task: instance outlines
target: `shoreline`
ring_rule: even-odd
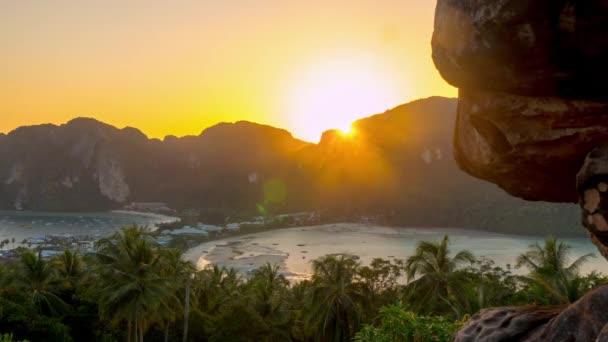
[[[111,235],[122,227],[134,224],[145,227],[151,232],[157,230],[160,225],[167,222],[176,222],[179,218],[161,214],[129,211],[115,210],[117,211],[91,212],[79,212],[75,213],[61,212],[25,211],[0,211],[0,240],[5,239],[16,240],[10,246],[11,248],[5,252],[20,246],[32,245],[37,246],[44,243],[49,244],[48,240],[57,242],[46,247],[72,248],[72,245],[64,245],[64,241],[55,241],[57,236],[61,236],[65,239],[74,238],[83,241],[95,241],[104,236]]]
[[[112,213],[116,214],[136,216],[151,218],[162,220],[165,220],[160,223],[171,223],[178,222],[182,219],[175,216],[171,216],[167,215],[148,212],[143,212],[128,210],[112,210],[107,213]]]
[[[398,226],[371,222],[367,223],[359,222],[352,222],[340,221],[338,222],[331,222],[314,225],[292,226],[267,228],[256,232],[248,232],[241,230],[234,231],[230,236],[209,236],[207,241],[201,243],[201,244],[210,243],[214,241],[225,240],[233,238],[240,238],[252,235],[282,230],[304,228],[317,227],[342,224],[365,225],[383,228],[396,229],[406,228],[407,229],[440,230],[448,230],[474,232],[507,236],[514,236],[533,239],[540,238],[545,238],[551,234],[534,233],[526,234],[518,231],[512,232],[508,232],[493,230],[488,230],[477,228],[451,227],[423,226]],[[585,239],[588,237],[582,230],[580,233],[566,234],[560,234],[558,238],[565,239]],[[183,252],[185,253],[196,246],[195,246]]]
[[[350,254],[360,256],[362,264],[368,264],[375,257],[387,259],[402,259],[412,255],[417,242],[424,240],[438,240],[444,235],[449,235],[454,249],[470,249],[479,257],[486,257],[496,259],[498,263],[512,264],[519,253],[524,251],[530,244],[542,240],[545,236],[533,235],[511,234],[470,229],[454,228],[434,228],[382,226],[373,224],[351,223],[341,223],[283,228],[249,233],[206,241],[190,248],[184,252],[183,259],[192,262],[200,269],[211,264],[234,269],[245,275],[268,262],[279,265],[281,272],[289,278],[306,278],[310,273],[309,261],[324,255],[339,253]],[[583,237],[561,237],[580,251],[586,249],[596,252],[589,240]],[[494,241],[498,244],[495,248]]]

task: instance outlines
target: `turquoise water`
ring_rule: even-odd
[[[70,234],[76,236],[89,236],[98,238],[110,234],[125,225],[135,224],[143,226],[153,227],[157,224],[165,222],[172,222],[174,218],[166,216],[142,213],[120,212],[80,213],[63,213],[0,211],[0,240],[15,239],[16,245],[25,239],[34,238],[43,238],[47,235],[54,234]]]

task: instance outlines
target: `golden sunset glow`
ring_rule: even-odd
[[[430,44],[435,3],[431,1],[376,0],[332,1],[313,0],[305,2],[275,0],[245,1],[78,1],[58,0],[43,2],[9,1],[0,2],[0,43],[3,48],[0,91],[0,132],[6,133],[21,125],[48,123],[60,124],[79,116],[93,117],[118,127],[133,126],[152,137],[197,135],[205,128],[223,121],[247,120],[287,129],[300,139],[316,141],[324,130],[332,128],[347,130],[352,121],[418,98],[436,95],[455,96],[457,91],[442,80],[432,64]]]
[[[306,140],[317,141],[324,130],[331,129],[338,129],[344,133],[349,133],[351,129],[351,123],[358,118],[366,116],[372,113],[379,113],[399,104],[401,98],[395,78],[390,72],[390,68],[383,66],[381,62],[371,57],[360,57],[355,53],[338,56],[328,56],[300,69],[292,81],[293,85],[288,88],[286,106],[290,127],[298,128],[299,135]]]
[[[347,126],[349,127],[339,129],[339,132],[344,136],[351,136],[355,135],[355,133],[352,127],[352,125]]]

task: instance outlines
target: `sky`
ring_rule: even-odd
[[[0,1],[0,132],[7,133],[19,126],[46,123],[62,124],[75,117],[92,117],[118,127],[137,127],[150,137],[197,135],[205,128],[220,122],[246,120],[284,128],[303,140],[316,141],[324,130],[332,128],[347,130],[353,120],[380,112],[415,99],[436,95],[454,97],[457,91],[441,79],[432,62],[430,42],[432,33],[435,2],[428,0],[221,0],[170,0],[38,1]]]

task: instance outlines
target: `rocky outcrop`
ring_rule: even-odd
[[[126,176],[122,169],[119,161],[106,154],[101,154],[98,160],[97,170],[95,174],[98,180],[99,188],[102,195],[114,202],[119,203],[125,203],[130,194],[130,189],[128,183],[127,185]]]
[[[456,159],[464,170],[477,177],[488,180],[498,185],[511,194],[529,200],[539,200],[557,202],[578,202],[575,180],[576,176],[588,152],[600,143],[608,140],[608,103],[547,97],[546,98],[523,96],[478,89],[461,89],[456,127],[455,152]]]
[[[604,0],[571,1],[564,0],[438,0],[433,39],[433,59],[442,76],[451,84],[460,88],[489,90],[527,96],[602,99],[608,98],[603,82],[596,81],[608,79],[608,68],[605,62],[608,56],[608,2]]]
[[[601,254],[608,259],[608,146],[608,92],[603,84],[608,76],[608,1],[604,0],[438,0],[433,39],[433,59],[442,76],[450,83],[460,89],[455,138],[455,156],[461,168],[470,174],[494,183],[511,194],[524,199],[557,202],[579,202],[582,210],[582,222]],[[608,341],[608,285],[593,291],[577,302],[564,309],[535,307],[486,309],[477,314],[457,333],[454,341]]]
[[[432,41],[434,61],[442,76],[449,82],[460,89],[456,143],[456,157],[462,168],[473,175],[495,183],[511,194],[525,199],[558,202],[578,202],[574,180],[587,152],[608,138],[608,94],[603,84],[608,76],[605,60],[608,55],[608,0],[575,1],[561,0],[439,0],[436,11],[435,30]]]
[[[545,325],[563,311],[566,307],[554,307],[524,306],[522,307],[512,307],[492,308],[484,309],[472,316],[458,332],[455,337],[454,342],[501,342],[522,341],[534,331],[538,330],[542,330]]]
[[[582,220],[583,224],[587,230],[592,241],[604,257],[608,259],[608,145],[604,145],[593,149],[586,158],[583,166],[577,176],[577,186],[581,200],[580,204],[582,211]]]
[[[608,337],[608,313],[605,309],[608,302],[608,285],[597,288],[589,293],[572,305],[563,307],[543,307],[539,306],[495,308],[485,309],[474,315],[457,333],[454,338],[454,342],[503,342],[520,341],[524,342],[573,341],[606,341]]]

